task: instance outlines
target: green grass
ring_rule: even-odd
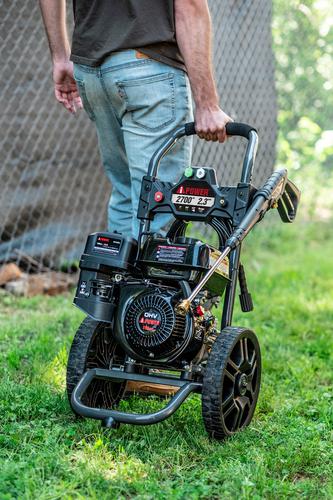
[[[333,275],[332,270],[333,230],[330,224],[298,223],[292,226],[260,224],[247,241],[243,260],[248,269],[248,280],[255,303],[255,311],[249,314],[241,314],[237,305],[234,324],[252,327],[258,334],[262,348],[263,364],[262,388],[256,413],[249,428],[221,444],[207,439],[202,422],[199,396],[192,396],[171,419],[155,426],[145,427],[123,426],[117,431],[104,431],[97,422],[90,420],[75,420],[69,408],[64,391],[66,357],[73,335],[83,316],[71,303],[71,295],[48,298],[19,299],[0,295],[0,413],[0,498],[46,499],[171,498],[175,499],[218,498],[333,498],[333,414],[333,342]],[[160,405],[157,400],[143,401],[136,397],[125,403],[133,410],[140,411]]]

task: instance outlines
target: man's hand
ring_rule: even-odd
[[[208,141],[218,141],[223,144],[227,138],[226,131],[225,127],[227,123],[234,121],[218,106],[212,108],[202,107],[196,108],[195,117],[195,126],[197,134],[199,137]]]
[[[60,102],[70,113],[75,113],[77,109],[83,108],[81,99],[78,92],[77,85],[74,78],[73,71],[73,64],[70,60],[62,62],[54,62],[53,69],[53,77],[55,93],[55,96],[58,102]]]
[[[53,76],[55,95],[56,99],[71,113],[75,113],[77,108],[82,108],[82,104],[73,74],[73,63],[69,60],[70,50],[70,46],[67,33],[66,20],[66,0],[39,0],[53,62]]]

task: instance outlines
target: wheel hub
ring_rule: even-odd
[[[246,392],[249,380],[248,381],[248,377],[245,373],[241,373],[239,377],[237,386],[239,394],[242,396],[244,396]]]

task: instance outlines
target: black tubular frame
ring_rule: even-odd
[[[227,124],[226,131],[228,136],[240,136],[245,138],[249,141],[248,144],[244,159],[241,177],[241,182],[247,183],[251,182],[253,168],[256,156],[258,144],[258,137],[256,129],[246,124],[232,122]],[[194,123],[189,123],[177,128],[162,144],[154,153],[149,163],[148,170],[148,175],[155,177],[157,176],[160,163],[164,156],[173,148],[180,138],[196,134]]]
[[[258,135],[256,129],[246,124],[230,122],[226,127],[226,132],[228,136],[238,136],[246,138],[248,142],[243,162],[241,177],[240,182],[245,185],[250,185],[252,180],[253,171],[258,145]],[[230,252],[230,267],[231,271],[230,276],[231,280],[228,284],[224,296],[221,326],[222,329],[232,324],[232,320],[237,283],[238,271],[240,259],[241,246],[240,244]],[[148,169],[148,175],[156,178],[161,161],[182,137],[196,134],[195,125],[192,121],[176,129],[162,144],[155,152],[150,161]],[[140,223],[139,241],[142,242],[142,236],[150,232],[150,221],[145,221]],[[217,233],[221,242],[221,237],[219,231],[212,226]]]
[[[119,370],[91,369],[86,372],[75,387],[71,397],[71,406],[77,413],[85,417],[96,419],[104,421],[106,426],[111,427],[116,423],[122,423],[140,425],[146,425],[155,424],[164,420],[173,414],[192,392],[201,392],[202,383],[184,380],[174,377],[159,377],[151,375],[144,375],[133,373],[127,373]],[[180,388],[178,390],[165,407],[156,412],[147,414],[135,414],[123,412],[115,410],[88,407],[82,403],[82,398],[93,379],[101,379],[115,382],[127,380],[145,382],[159,385],[166,384]]]
[[[102,420],[107,427],[115,427],[121,423],[141,425],[154,424],[162,421],[172,415],[192,392],[201,392],[203,383],[192,380],[192,373],[185,370],[180,378],[166,374],[154,375],[145,375],[117,369],[106,370],[97,368],[88,371],[84,374],[74,389],[71,399],[71,404],[76,413],[86,417]],[[222,314],[221,329],[231,325],[233,313],[239,268],[242,241],[255,224],[262,218],[267,210],[280,203],[281,218],[285,222],[292,222],[296,214],[299,192],[295,186],[287,180],[287,170],[280,170],[273,173],[261,189],[257,190],[243,218],[239,221],[228,219],[231,233],[227,239],[228,227],[219,227],[218,218],[210,222],[219,237],[221,250],[230,250],[229,256],[230,268],[230,280],[225,291]],[[132,414],[111,409],[93,408],[87,406],[81,401],[92,380],[96,378],[116,382],[128,380],[160,385],[167,384],[179,388],[164,408],[156,412],[143,415],[139,414]],[[244,124],[236,123],[228,123],[226,127],[227,134],[244,137],[248,142],[243,164],[241,178],[241,187],[251,188],[252,175],[258,144],[258,135],[254,128]],[[149,164],[148,175],[156,178],[161,160],[177,142],[182,137],[196,134],[194,123],[188,123],[173,132],[153,155]],[[170,231],[171,235],[184,234],[186,229],[186,221],[177,218]],[[145,220],[140,222],[139,243],[143,236],[149,234],[150,220]],[[285,190],[288,190],[286,200],[281,200]]]
[[[226,124],[226,132],[228,136],[237,136],[246,138],[248,143],[244,158],[240,182],[244,184],[250,184],[252,179],[253,169],[256,157],[258,145],[258,135],[256,129],[246,124],[231,122]],[[152,157],[149,163],[147,175],[156,178],[161,161],[176,144],[178,140],[186,136],[196,135],[195,125],[194,122],[189,122],[173,131],[171,135],[167,138],[155,152]],[[141,244],[143,240],[143,236],[149,234],[151,220],[140,221],[138,241]]]

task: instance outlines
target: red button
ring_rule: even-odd
[[[160,202],[163,201],[164,197],[163,193],[159,191],[155,193],[154,198],[156,202]]]
[[[201,306],[197,306],[196,310],[196,314],[199,316],[204,316],[205,312],[204,308]]]

